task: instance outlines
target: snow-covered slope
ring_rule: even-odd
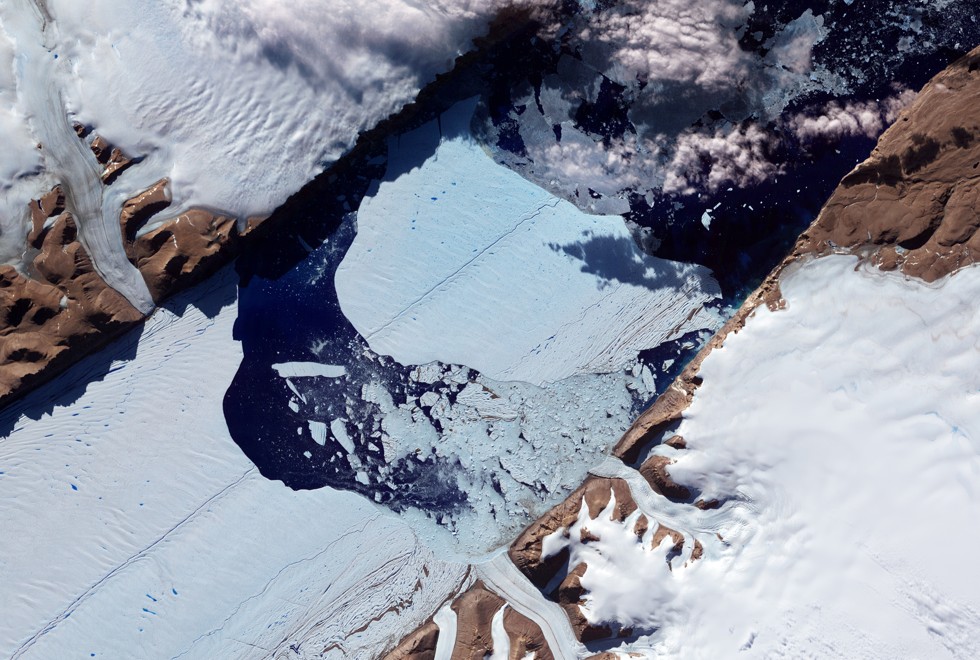
[[[230,332],[236,315],[233,273],[225,271],[203,291],[197,290],[154,315],[140,336],[128,335],[114,350],[119,359],[136,351],[128,362],[115,361],[102,376],[106,356],[95,356],[72,372],[78,384],[97,376],[72,403],[56,404],[45,413],[48,397],[65,396],[68,380],[38,391],[2,417],[13,428],[0,444],[0,644],[0,656],[31,658],[100,657],[264,657],[281,647],[297,645],[293,657],[370,657],[391,644],[402,630],[417,626],[462,581],[465,567],[444,563],[419,544],[408,527],[357,495],[326,489],[298,493],[261,477],[229,438],[221,412],[222,384],[229,381],[242,355]],[[202,364],[207,364],[208,380],[199,378]],[[34,418],[18,415],[28,409]]]
[[[584,561],[582,612],[590,623],[627,626],[640,636],[624,645],[649,657],[854,657],[974,657],[980,650],[980,594],[974,553],[980,538],[980,411],[978,407],[980,324],[973,304],[980,292],[980,268],[967,268],[933,285],[856,265],[856,257],[832,256],[795,264],[779,280],[787,308],[773,312],[763,306],[703,362],[699,375],[703,380],[676,431],[687,444],[657,445],[653,453],[670,458],[670,476],[706,500],[719,500],[720,509],[707,511],[654,494],[633,469],[612,461],[595,471],[609,477],[626,477],[643,514],[703,543],[703,557],[692,562],[681,556],[666,570],[663,544],[633,532],[633,518],[618,523],[607,514],[579,518],[569,538],[559,532],[546,539],[545,552],[570,547],[571,568]]]
[[[664,646],[683,656],[691,647],[717,658],[745,645],[760,657],[777,652],[874,657],[970,657],[980,653],[980,596],[974,556],[980,529],[980,411],[978,407],[980,324],[974,305],[980,290],[980,268],[966,269],[933,287],[898,276],[855,268],[855,257],[830,257],[809,263],[780,282],[789,307],[776,313],[764,309],[702,364],[703,382],[678,431],[689,443],[670,470],[676,480],[700,488],[705,498],[730,499],[728,520],[719,530],[727,546],[681,581],[685,614],[665,635]]]
[[[78,120],[92,125],[128,153],[146,157],[139,170],[147,183],[168,176],[173,184],[175,212],[192,204],[220,208],[242,217],[269,212],[350,146],[360,130],[365,130],[412,100],[420,87],[471,47],[471,39],[484,33],[498,10],[509,2],[386,2],[360,6],[334,0],[312,0],[287,7],[257,0],[239,3],[170,1],[149,4],[132,0],[103,0],[82,4],[69,0],[50,0],[39,4],[49,17],[47,46],[60,63],[50,84],[63,89],[64,101]],[[5,14],[24,13],[29,0],[6,7]],[[24,78],[18,82],[24,91],[38,83]],[[45,109],[29,108],[35,118]]]

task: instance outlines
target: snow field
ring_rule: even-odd
[[[642,548],[629,524],[614,523],[607,515],[577,521],[601,538],[580,546],[571,535],[573,559],[590,565],[581,582],[590,590],[583,611],[589,619],[657,629],[621,647],[651,657],[770,657],[777,655],[824,657],[971,657],[980,652],[980,601],[974,555],[980,527],[980,406],[980,321],[973,306],[980,289],[980,268],[967,268],[933,286],[856,266],[856,257],[832,256],[799,264],[780,281],[788,309],[772,312],[763,307],[704,361],[700,374],[704,381],[677,431],[688,442],[685,451],[659,445],[654,452],[676,460],[668,469],[674,479],[724,503],[714,512],[668,502],[630,478],[635,498],[645,515],[704,542],[704,558],[668,572],[660,549]],[[602,465],[595,473],[616,477],[633,470]]]

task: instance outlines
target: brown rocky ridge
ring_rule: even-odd
[[[544,538],[563,529],[567,537],[569,529],[578,519],[583,501],[590,518],[597,518],[609,505],[611,497],[616,497],[611,519],[620,522],[626,521],[638,508],[627,483],[623,480],[590,476],[564,501],[552,509],[522,533],[509,548],[509,558],[546,596],[558,602],[566,613],[579,641],[588,642],[618,636],[629,636],[634,632],[627,629],[615,629],[610,625],[597,625],[588,622],[581,609],[585,592],[581,585],[581,579],[589,569],[586,563],[569,566],[570,553],[566,548],[549,557],[542,557],[542,545]],[[657,524],[650,541],[651,548],[656,548],[668,537],[672,542],[672,548],[668,558],[681,554],[687,542],[683,534],[662,524],[654,523],[642,512],[635,520],[633,531],[641,540],[653,524]],[[584,544],[602,540],[592,532],[582,528],[578,542]],[[691,546],[690,560],[695,561],[703,555],[703,546],[695,539]]]
[[[169,181],[162,179],[145,191],[127,201],[119,215],[126,253],[129,259],[140,271],[155,302],[160,303],[175,291],[182,290],[206,278],[230,260],[239,250],[239,241],[258,224],[258,220],[250,220],[244,232],[239,232],[237,220],[233,217],[217,214],[201,209],[193,209],[167,220],[139,237],[138,233],[153,216],[170,205]]]
[[[142,321],[144,316],[99,276],[78,235],[75,219],[66,207],[66,198],[60,185],[30,204],[30,224],[21,271],[10,265],[0,267],[0,406],[42,383]],[[197,283],[231,260],[238,252],[241,239],[256,223],[250,222],[245,232],[239,232],[235,219],[199,209],[190,210],[177,217],[163,220],[158,226],[138,237],[139,230],[155,215],[171,204],[165,179],[125,203],[120,218],[126,255],[141,273],[157,305],[175,293]],[[97,160],[104,165],[100,185],[110,185],[134,161],[101,137],[95,136],[89,144]],[[91,134],[84,126],[74,126],[79,139],[86,139]]]
[[[801,234],[791,253],[778,264],[724,326],[701,349],[664,393],[638,418],[613,449],[613,456],[635,465],[653,445],[663,444],[678,452],[687,448],[687,441],[674,433],[701,382],[699,374],[703,360],[733,333],[737,333],[761,304],[774,311],[785,308],[778,281],[786,268],[802,259],[834,253],[856,254],[883,270],[900,269],[907,275],[931,282],[977,261],[980,245],[976,232],[980,224],[980,47],[935,76],[882,136],[870,157],[845,176],[814,222]],[[578,490],[527,528],[510,547],[510,557],[520,570],[543,591],[568,557],[541,558],[541,539],[575,520],[584,495],[592,514],[606,504],[610,487],[617,493],[617,516],[625,518],[635,505],[620,497],[625,483],[589,476]],[[668,457],[652,454],[638,468],[654,490],[677,502],[691,499],[690,489],[670,478]],[[598,632],[582,626],[580,615],[568,607],[580,593],[579,578],[587,568],[580,566],[571,569],[557,592],[581,641]],[[691,504],[701,509],[717,508],[720,502],[699,500]],[[704,549],[696,540],[690,560],[700,559]]]
[[[25,266],[27,276],[8,264],[0,268],[0,405],[15,395],[39,384],[81,357],[101,346],[108,340],[141,321],[142,315],[121,295],[106,285],[96,272],[88,254],[79,241],[74,218],[65,210],[63,192],[57,187],[32,205],[31,211],[33,226],[29,236],[29,254],[35,255]]]
[[[492,627],[493,616],[506,604],[504,599],[486,588],[482,581],[477,580],[469,589],[453,600],[450,606],[457,616],[457,629],[451,656],[452,660],[483,660],[493,652]],[[532,621],[508,606],[503,615],[503,623],[510,642],[509,660],[521,660],[532,652],[537,660],[555,660],[539,627]],[[393,649],[384,656],[384,660],[433,660],[439,637],[439,627],[431,619],[406,637]]]
[[[976,49],[927,82],[915,101],[881,137],[870,157],[845,176],[811,227],[801,236],[799,251],[821,254],[845,250],[863,255],[884,270],[901,269],[905,274],[931,282],[977,261],[980,256],[980,161],[980,48]]]

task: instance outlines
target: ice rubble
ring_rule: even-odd
[[[234,274],[228,271],[176,306],[193,303],[178,315],[166,308],[153,315],[139,336],[127,336],[113,349],[120,357],[135,349],[136,356],[113,366],[70,404],[47,403],[47,398],[72,383],[66,380],[32,394],[22,407],[11,407],[0,421],[13,427],[0,444],[0,557],[0,656],[17,658],[132,657],[142,649],[156,657],[266,657],[281,651],[295,657],[375,657],[404,631],[418,625],[464,580],[465,566],[447,563],[419,544],[409,527],[357,495],[329,489],[296,492],[261,477],[228,436],[221,409],[222,389],[215,386],[230,380],[242,355],[231,335],[237,307],[226,300],[234,291]],[[84,384],[101,357],[78,364],[75,380]],[[221,310],[210,319],[194,305]],[[199,379],[202,363],[208,364],[208,382]],[[50,412],[19,415],[50,404]]]
[[[975,548],[980,539],[980,409],[979,405],[980,323],[974,304],[980,289],[980,268],[968,268],[932,286],[900,276],[857,268],[853,256],[833,256],[806,263],[780,280],[787,309],[773,312],[763,308],[704,361],[700,375],[704,379],[677,432],[686,439],[687,449],[655,448],[676,461],[669,467],[673,478],[725,503],[715,512],[672,503],[630,482],[638,503],[647,515],[696,534],[705,543],[704,558],[682,570],[664,571],[664,559],[655,552],[625,552],[621,544],[631,530],[602,516],[584,523],[600,537],[589,558],[587,616],[625,623],[644,622],[659,629],[623,646],[651,657],[729,657],[740,652],[749,657],[812,655],[818,657],[971,657],[980,652],[980,593],[976,590]],[[639,598],[622,597],[638,577],[656,569],[661,573]]]
[[[573,488],[655,390],[655,376],[637,357],[640,351],[717,323],[716,311],[704,308],[720,291],[705,268],[647,257],[635,246],[621,218],[589,216],[493,162],[468,132],[475,101],[468,101],[421,128],[391,140],[388,175],[362,203],[357,216],[357,235],[336,271],[335,284],[340,307],[368,345],[331,361],[347,360],[347,377],[332,386],[292,383],[298,395],[287,403],[298,417],[312,414],[309,435],[321,447],[325,407],[332,407],[330,429],[342,465],[349,463],[360,484],[382,490],[397,482],[400,463],[430,458],[449,470],[447,478],[465,494],[465,507],[435,525],[424,510],[403,511],[423,537],[469,556],[493,549]],[[379,353],[410,367],[401,377],[398,365],[380,368]],[[299,425],[295,442],[307,441],[307,425]],[[341,406],[325,403],[341,387]],[[380,444],[385,464],[374,457]]]

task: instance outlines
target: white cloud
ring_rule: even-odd
[[[674,154],[668,165],[663,190],[667,193],[690,194],[703,190],[714,192],[726,185],[744,186],[760,182],[780,171],[780,166],[771,161],[767,152],[779,142],[774,135],[754,124],[743,126],[733,126],[725,129],[719,128],[713,132],[687,131],[679,136]]]
[[[385,0],[366,4],[344,0],[305,0],[288,3],[270,0],[168,0],[152,4],[136,0],[48,0],[47,6],[54,19],[45,36],[61,57],[51,70],[52,87],[62,87],[65,99],[76,116],[143,161],[114,186],[120,197],[165,176],[172,180],[175,212],[194,204],[218,208],[243,216],[269,212],[353,145],[358,135],[413,100],[421,87],[452,65],[456,57],[472,48],[472,39],[482,35],[502,8],[538,4],[532,0]],[[26,42],[39,42],[40,34],[17,34]],[[0,17],[18,10],[0,6]]]
[[[610,140],[608,145],[595,140],[567,122],[562,125],[562,137],[561,141],[524,139],[531,164],[521,168],[537,182],[574,200],[579,207],[593,212],[622,213],[630,208],[625,198],[616,198],[617,194],[625,190],[641,190],[656,186],[663,179],[657,164],[658,147],[647,141],[639,141],[633,133],[627,133],[624,137]],[[602,200],[591,199],[590,190],[602,195]]]
[[[727,88],[747,75],[750,55],[739,49],[735,29],[752,11],[739,3],[727,1],[685,0],[665,0],[661,2],[625,2],[597,15],[595,22],[582,31],[583,40],[593,39],[612,48],[612,63],[622,69],[626,83],[631,76],[646,81],[664,81],[689,83],[711,89]]]
[[[864,136],[870,138],[876,138],[890,124],[895,121],[902,109],[911,103],[916,94],[910,89],[896,89],[895,94],[881,101],[848,102],[830,101],[820,109],[818,114],[798,113],[787,118],[785,123],[788,129],[804,143],[821,140],[826,141],[836,141],[845,137]]]

